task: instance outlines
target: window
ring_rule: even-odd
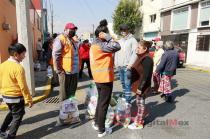
[[[190,19],[189,21],[189,7],[187,6],[188,7],[183,7],[172,11],[172,20],[171,29],[174,30],[179,30],[188,29]]]
[[[156,14],[152,14],[154,15],[150,15],[150,21],[151,23],[155,23],[156,19]]]
[[[199,21],[199,26],[210,26],[210,13],[209,15],[210,11],[210,1],[205,1],[201,3],[200,4],[200,13],[199,18],[200,16]]]
[[[199,35],[197,38],[196,50],[201,51],[209,51],[210,43],[210,35]]]

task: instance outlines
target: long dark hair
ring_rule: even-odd
[[[104,19],[100,21],[99,25],[96,29],[95,32],[95,36],[98,37],[100,32],[109,33],[108,27],[107,26],[108,24],[106,19]]]

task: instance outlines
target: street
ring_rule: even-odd
[[[172,138],[193,139],[210,139],[210,104],[210,74],[185,68],[182,68],[177,70],[177,75],[173,79],[173,92],[174,102],[170,104],[165,102],[160,97],[160,95],[151,95],[146,100],[146,105],[150,115],[146,119],[146,124],[143,130],[131,130],[120,127],[116,127],[111,135],[106,136],[105,138],[116,139],[114,138],[133,139],[151,139],[155,138],[158,139],[167,138],[174,139]],[[55,101],[51,104],[49,100],[57,97],[58,91],[58,87],[54,88],[54,91],[50,95],[48,99],[34,105],[32,109],[26,108],[26,113],[17,134],[17,139],[41,138],[52,139],[60,138],[83,139],[92,139],[97,138],[97,132],[92,129],[91,122],[86,118],[85,113],[86,111],[83,103],[85,99],[85,89],[91,81],[85,79],[79,83],[77,94],[80,103],[79,107],[80,111],[80,117],[83,121],[79,124],[66,126],[56,127],[56,122],[58,115],[59,104]],[[115,80],[113,93],[121,92],[121,86],[119,80]],[[0,111],[0,125],[6,115],[6,111]]]

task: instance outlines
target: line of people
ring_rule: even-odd
[[[148,41],[141,41],[138,43],[134,37],[129,31],[129,27],[123,23],[120,27],[122,38],[118,41],[115,40],[110,36],[106,20],[101,20],[95,31],[96,40],[92,43],[90,48],[87,41],[83,43],[84,46],[79,47],[79,42],[76,33],[78,28],[72,23],[66,24],[64,32],[56,37],[53,42],[52,49],[52,53],[53,67],[58,75],[60,87],[59,96],[59,101],[61,102],[71,97],[74,97],[77,88],[78,80],[78,76],[81,77],[84,64],[86,62],[88,66],[89,74],[96,84],[98,92],[98,100],[94,122],[92,123],[92,127],[99,132],[97,137],[102,137],[107,134],[107,130],[105,127],[105,121],[108,108],[112,94],[114,78],[114,66],[117,68],[122,86],[123,90],[123,96],[126,100],[127,104],[131,106],[131,96],[133,91],[136,95],[136,102],[138,109],[136,117],[133,123],[128,126],[129,129],[142,129],[144,125],[145,107],[145,99],[149,91],[150,91],[152,75],[155,82],[155,91],[162,92],[162,97],[166,98],[168,102],[171,101],[171,78],[176,72],[176,68],[178,57],[178,53],[174,49],[173,43],[169,41],[164,44],[165,50],[161,55],[157,52],[154,56],[158,55],[159,59],[152,59],[149,55],[149,50],[152,45],[152,43]],[[19,63],[24,59],[26,50],[22,44],[17,43],[9,47],[10,58],[5,62],[0,65],[0,88],[2,95],[10,110],[3,123],[0,131],[0,135],[5,136],[8,138],[15,138],[16,134],[25,112],[24,107],[24,102],[28,103],[30,108],[33,105],[31,97],[26,84],[25,76],[23,67]],[[11,122],[11,126],[8,135],[5,132]],[[84,58],[79,56],[80,52],[85,53]],[[18,68],[9,68],[12,66],[16,66]],[[161,43],[156,46],[163,46]],[[90,56],[88,57],[88,52]],[[12,85],[16,88],[10,86]]]

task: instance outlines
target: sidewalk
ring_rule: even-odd
[[[190,69],[198,71],[205,72],[210,74],[210,67],[199,66],[187,64],[185,64],[186,69],[187,68],[191,68]]]

